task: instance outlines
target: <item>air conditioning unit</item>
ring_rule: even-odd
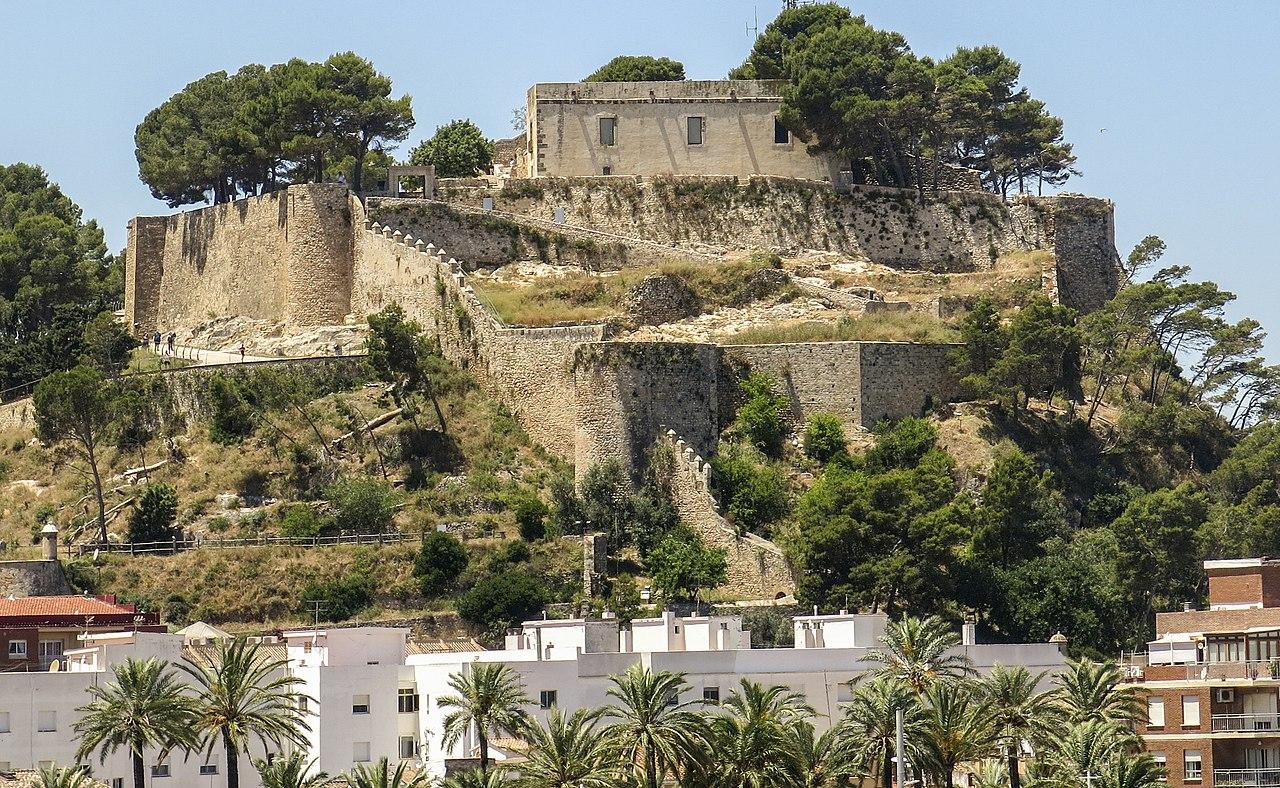
[[[1233,703],[1235,699],[1235,692],[1234,688],[1215,688],[1214,693],[1214,698],[1216,703],[1225,704]]]

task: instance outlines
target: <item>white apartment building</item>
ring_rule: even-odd
[[[610,678],[634,664],[687,674],[688,699],[715,701],[727,698],[743,678],[770,685],[782,683],[804,694],[817,713],[820,728],[839,718],[841,703],[849,699],[849,681],[872,666],[863,659],[885,629],[885,616],[849,614],[800,616],[795,619],[795,648],[754,649],[739,616],[681,616],[668,613],[621,626],[615,619],[532,621],[508,635],[504,649],[489,651],[411,653],[405,629],[370,627],[286,631],[282,638],[290,672],[302,679],[311,729],[307,746],[319,769],[334,775],[362,762],[410,760],[437,776],[445,774],[447,760],[476,757],[473,736],[446,750],[441,739],[446,710],[438,705],[452,675],[466,672],[479,662],[508,663],[519,673],[532,700],[531,713],[541,722],[555,706],[565,710],[606,705]],[[56,673],[0,674],[0,768],[29,768],[47,762],[69,763],[77,746],[72,730],[87,685],[110,680],[111,666],[129,656],[179,659],[183,644],[180,635],[124,633],[94,637],[70,656],[69,671]],[[1058,644],[976,644],[971,627],[965,627],[962,649],[981,672],[997,664],[1024,665],[1033,671],[1060,669],[1065,659]],[[218,760],[195,757],[163,764],[148,760],[148,786],[225,786],[224,770]],[[110,784],[129,775],[128,756],[120,753],[93,770]],[[491,742],[492,757],[502,761],[515,755],[508,742]],[[240,773],[244,786],[258,786],[255,772],[245,759]]]

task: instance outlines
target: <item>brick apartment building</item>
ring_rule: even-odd
[[[1209,590],[1209,609],[1156,613],[1156,640],[1149,642],[1147,655],[1138,655],[1128,666],[1130,681],[1147,691],[1148,721],[1139,728],[1147,750],[1166,765],[1171,787],[1189,786],[1280,786],[1280,715],[1276,706],[1280,680],[1280,560],[1261,558],[1205,561]]]
[[[65,595],[12,598],[0,598],[0,671],[48,670],[55,660],[60,660],[65,652],[79,647],[81,634],[131,630],[166,632],[157,613],[138,612],[134,605],[117,603],[115,597],[108,595],[96,597]]]

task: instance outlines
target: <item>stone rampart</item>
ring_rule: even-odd
[[[774,543],[751,534],[741,534],[723,518],[709,487],[710,466],[695,450],[672,430],[659,430],[656,448],[667,455],[666,461],[655,464],[655,468],[683,523],[696,532],[707,546],[725,550],[727,581],[716,591],[737,598],[764,599],[775,598],[794,593],[795,586],[794,574],[781,549]]]
[[[352,237],[351,212],[345,187],[310,184],[164,217],[136,217],[130,224],[125,277],[125,317],[139,334],[186,325],[214,316],[235,315],[306,325],[340,323],[349,311],[352,285]]]
[[[395,230],[373,224],[359,236],[356,246],[356,286],[353,296],[353,309],[363,315],[395,302],[439,339],[444,356],[475,373],[482,387],[506,405],[535,442],[567,460],[573,458],[577,428],[572,361],[577,346],[602,340],[607,332],[604,325],[580,325],[542,328],[509,328],[500,324],[469,285],[461,264],[443,250]]]
[[[18,597],[64,595],[73,594],[61,563],[55,560],[13,560],[0,562],[0,597]]]

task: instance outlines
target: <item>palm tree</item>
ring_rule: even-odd
[[[507,665],[496,663],[475,663],[469,672],[454,674],[449,678],[449,686],[458,694],[441,697],[438,702],[439,706],[454,709],[445,718],[443,728],[443,743],[446,748],[452,747],[474,726],[477,736],[479,751],[479,771],[486,772],[489,761],[489,734],[521,736],[531,724],[531,718],[523,706],[531,704],[532,700],[525,694],[523,683],[518,674]]]
[[[1154,788],[1165,784],[1165,769],[1146,752],[1127,755],[1123,757],[1113,757],[1102,772],[1102,788]]]
[[[796,785],[800,788],[841,788],[852,785],[857,773],[843,727],[832,727],[818,737],[813,725],[806,721],[801,721],[793,727],[790,749],[794,754],[799,773]]]
[[[1079,786],[1080,775],[1097,774],[1117,756],[1123,756],[1138,749],[1137,740],[1133,733],[1113,722],[1099,719],[1090,719],[1070,726],[1062,740],[1048,760],[1048,771],[1057,784],[1065,786]]]
[[[1061,704],[1071,722],[1097,720],[1127,725],[1140,721],[1145,713],[1145,706],[1141,691],[1134,687],[1122,687],[1123,675],[1115,663],[1098,663],[1085,660],[1067,662],[1067,669],[1058,674],[1057,679]]]
[[[867,653],[864,659],[881,664],[874,675],[893,678],[903,682],[919,695],[923,695],[933,683],[941,679],[966,677],[974,672],[971,662],[964,653],[947,653],[960,644],[961,639],[940,617],[933,616],[923,619],[905,615],[900,621],[890,621],[880,639],[882,646]]]
[[[212,752],[218,741],[222,743],[227,761],[227,788],[239,788],[239,754],[247,751],[251,740],[256,740],[265,748],[269,742],[279,747],[286,742],[302,747],[307,744],[305,733],[311,729],[299,708],[301,702],[306,696],[295,689],[302,679],[287,672],[287,660],[273,658],[256,643],[249,643],[244,637],[218,642],[208,661],[195,661],[188,657],[182,669],[192,677],[197,694],[195,728],[207,752]]]
[[[927,707],[922,725],[921,760],[945,788],[953,788],[955,770],[960,764],[982,760],[995,754],[1001,741],[1001,731],[993,708],[970,689],[968,683],[955,681],[939,681],[926,693]]]
[[[610,735],[618,742],[620,757],[629,765],[632,776],[649,788],[656,788],[668,772],[690,761],[707,742],[705,722],[692,708],[694,701],[679,702],[679,693],[687,687],[683,674],[666,671],[652,672],[647,668],[635,663],[621,676],[610,677],[613,685],[606,693],[618,701],[603,710],[605,715],[618,721],[609,726]]]
[[[501,768],[495,768],[485,771],[475,769],[464,772],[454,777],[446,779],[443,784],[443,788],[501,788],[508,783],[507,772]]]
[[[144,788],[144,756],[148,748],[159,749],[163,757],[175,749],[190,750],[199,744],[194,730],[192,701],[183,692],[183,686],[166,663],[156,658],[138,660],[130,658],[114,668],[114,680],[104,685],[88,686],[91,702],[77,710],[82,715],[73,727],[81,742],[76,754],[77,760],[82,760],[98,749],[103,764],[107,756],[123,748],[131,754],[134,788]]]
[[[1007,767],[1002,759],[990,758],[982,760],[974,774],[974,788],[1006,788],[1009,784]]]
[[[800,770],[795,751],[790,746],[794,741],[794,726],[814,712],[804,701],[803,695],[783,686],[766,687],[744,678],[722,707],[723,713],[712,715],[709,724],[714,757],[709,763],[715,763],[714,771],[718,773],[717,783],[725,788],[763,788],[793,783],[798,779]]]
[[[1021,788],[1019,761],[1023,741],[1042,742],[1050,735],[1050,729],[1063,722],[1063,717],[1052,693],[1041,693],[1036,690],[1048,674],[1048,670],[1033,675],[1024,665],[1009,668],[997,663],[977,689],[984,701],[991,706],[1001,731],[1006,755],[1006,774],[1010,788]]]
[[[896,716],[898,708],[904,710],[904,732],[907,745],[913,751],[922,731],[922,713],[918,696],[912,688],[901,680],[885,677],[876,677],[855,687],[850,701],[846,707],[842,725],[845,739],[849,744],[854,763],[867,774],[879,776],[881,788],[891,788],[894,770],[893,759],[896,747]]]
[[[33,784],[32,788],[93,788],[97,784],[91,776],[88,767],[81,765],[66,767],[51,766],[43,768],[39,771]]]
[[[269,763],[263,759],[257,759],[252,762],[259,774],[263,788],[320,788],[333,785],[336,779],[323,772],[309,774],[314,762],[307,759],[303,752],[295,751],[286,756],[278,757]]]
[[[352,788],[429,788],[433,781],[425,772],[409,773],[409,762],[402,762],[392,771],[387,758],[383,757],[374,765],[359,764],[352,769],[345,778]]]
[[[520,766],[521,777],[516,783],[529,788],[610,788],[617,785],[619,775],[616,766],[617,744],[598,726],[601,711],[580,709],[567,716],[557,709],[552,709],[546,727],[534,726],[528,730],[528,757]]]

